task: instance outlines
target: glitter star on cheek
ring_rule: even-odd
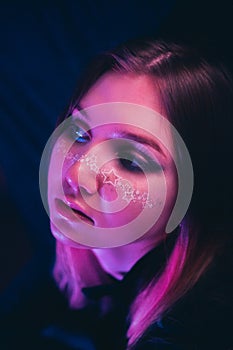
[[[114,171],[112,168],[111,170],[107,172],[108,171],[103,171],[101,172],[104,178],[103,183],[108,183],[114,185],[112,186],[116,186],[118,181],[121,179]]]
[[[135,199],[135,197],[133,191],[129,192],[126,192],[122,198],[124,200],[128,202],[126,203],[129,203]]]

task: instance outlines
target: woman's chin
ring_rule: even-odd
[[[58,229],[56,225],[51,221],[50,222],[50,229],[52,234],[56,240],[65,245],[67,245],[74,248],[86,249],[90,249],[90,247],[88,246],[86,246],[74,241],[68,237]]]

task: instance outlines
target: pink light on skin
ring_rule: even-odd
[[[71,191],[71,186],[75,186],[86,182],[87,177],[92,183],[88,183],[90,187],[88,192],[87,188],[80,186],[80,197],[90,208],[95,210],[95,215],[101,214],[101,220],[98,224],[99,227],[118,227],[121,225],[126,225],[131,221],[135,219],[145,207],[152,208],[152,200],[149,199],[148,188],[148,179],[152,176],[146,175],[142,172],[136,175],[135,171],[125,169],[125,165],[120,164],[124,155],[125,149],[135,148],[135,142],[118,139],[103,141],[101,135],[101,142],[99,142],[86,154],[81,156],[80,161],[74,162],[71,158],[64,160],[64,169],[68,165],[69,171],[64,175],[69,177],[63,182],[63,186],[67,186],[67,182],[70,186],[63,189],[67,195]],[[164,176],[161,168],[157,165],[155,168],[160,185],[156,184],[156,188],[152,192],[159,196],[159,191],[164,193]],[[96,133],[102,135],[103,131],[105,127],[109,128],[109,125],[101,126]],[[107,225],[103,225],[103,213],[105,218],[110,220]],[[116,156],[115,153],[120,148],[120,155]],[[127,211],[127,215],[119,215],[119,212],[123,213]],[[72,151],[74,155],[76,144]],[[89,194],[95,193],[94,197]],[[130,158],[126,161],[132,162]],[[70,202],[70,197],[66,199]],[[116,221],[116,214],[118,219]]]
[[[116,176],[114,169],[109,170],[111,171],[102,171],[101,174],[103,178],[103,186],[102,184],[101,189],[99,192],[101,197],[106,200],[109,201],[113,201],[117,199],[118,198],[118,194],[116,189],[116,185],[117,181],[121,178],[117,175]]]
[[[102,171],[102,174],[104,177],[103,183],[107,184],[111,184],[112,186],[116,186],[116,185],[120,178],[115,172],[114,169],[109,170],[111,171]]]
[[[178,187],[176,167],[174,163],[174,134],[170,124],[163,115],[163,107],[155,90],[154,82],[147,76],[137,76],[129,74],[108,73],[101,77],[82,99],[80,104],[85,110],[83,114],[78,111],[74,110],[75,139],[70,139],[68,134],[58,135],[51,154],[48,181],[48,201],[52,232],[56,238],[63,243],[78,248],[92,249],[103,269],[117,278],[129,270],[140,257],[153,248],[163,239],[166,227],[176,200]],[[147,163],[148,153],[153,164],[161,164],[159,169],[155,167],[151,173],[144,168],[142,173],[132,172],[132,167],[120,162],[122,158],[130,159],[131,163]],[[149,196],[156,205],[141,208]],[[127,144],[122,155],[122,145]],[[127,183],[130,187],[126,191]],[[130,157],[124,154],[125,150]]]
[[[108,214],[108,205],[97,197],[97,193],[101,193],[111,204],[113,191],[109,191],[110,185],[106,181],[110,181],[107,176],[114,176],[113,172],[105,174],[105,183],[97,176],[92,175],[91,171],[85,172],[83,177],[79,169],[79,162],[72,163],[72,160],[65,159],[63,170],[63,187],[66,199],[76,205],[84,211],[86,215],[94,220],[96,226],[107,228],[126,224],[141,211],[141,205],[131,200],[125,209],[116,213]],[[176,194],[176,175],[171,156],[167,162],[166,175],[167,192],[166,205],[162,215],[157,223],[157,227],[156,232],[152,229],[148,235],[144,235],[142,239],[131,244],[121,247],[106,249],[92,249],[104,270],[118,278],[120,277],[117,271],[124,272],[130,269],[137,260],[149,250],[153,248],[162,238],[164,234],[164,227],[174,202]],[[149,107],[161,112],[161,106],[159,100],[154,92],[154,86],[148,77],[136,77],[124,76],[113,74],[107,74],[94,85],[81,102],[83,108],[102,103],[120,101],[132,102]],[[71,149],[72,152],[80,157],[89,151],[91,146],[95,146],[108,139],[105,135],[114,135],[115,129],[113,125],[106,124],[102,127],[92,129],[92,142],[80,145],[75,144]],[[115,170],[115,174],[120,177],[127,180],[141,193],[147,192],[148,188],[142,177],[126,171],[120,170],[119,165],[113,160],[111,164]],[[81,187],[87,199],[91,199],[91,205],[88,206],[80,194]],[[56,198],[56,190],[52,185],[52,191],[49,196]],[[92,208],[97,200],[101,212]],[[128,132],[134,132],[134,128],[129,125],[127,129]],[[110,152],[114,153],[115,150],[108,149],[106,152]],[[77,177],[79,171],[79,182],[77,182]],[[159,176],[157,176],[159,185]]]
[[[145,207],[152,208],[154,205],[152,200],[147,192],[140,193],[138,189],[133,188],[132,184],[127,180],[120,177],[112,167],[110,170],[106,169],[99,170],[98,158],[95,154],[89,155],[82,155],[80,159],[73,153],[69,151],[67,154],[66,158],[70,160],[74,163],[78,161],[85,164],[92,171],[98,176],[101,176],[103,182],[99,193],[103,199],[108,201],[112,201],[116,200],[119,196],[128,203],[131,201],[140,201],[143,208]],[[58,148],[59,152],[63,152],[64,142],[60,142]]]

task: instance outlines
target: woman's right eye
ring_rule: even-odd
[[[78,143],[86,143],[90,141],[90,136],[87,131],[86,131],[81,127],[76,125],[72,125],[74,126],[71,126],[71,136],[74,141]]]

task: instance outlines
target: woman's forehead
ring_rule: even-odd
[[[86,130],[98,130],[98,133],[104,134],[106,137],[115,138],[116,135],[134,140],[151,146],[153,143],[153,148],[157,149],[156,145],[161,144],[163,148],[168,149],[172,155],[174,152],[173,145],[174,147],[173,129],[171,124],[168,120],[158,113],[151,109],[142,105],[122,102],[113,102],[111,103],[106,103],[95,105],[85,109],[74,110],[72,118],[77,124],[84,123]],[[78,108],[82,108],[81,104]]]
[[[161,114],[165,114],[162,113],[164,109],[162,105],[156,85],[151,77],[147,75],[142,75],[130,73],[126,73],[108,72],[98,79],[96,83],[92,86],[82,99],[81,102],[82,107],[85,108],[95,105],[103,103],[118,102],[124,102],[133,103],[145,106],[150,108]]]

